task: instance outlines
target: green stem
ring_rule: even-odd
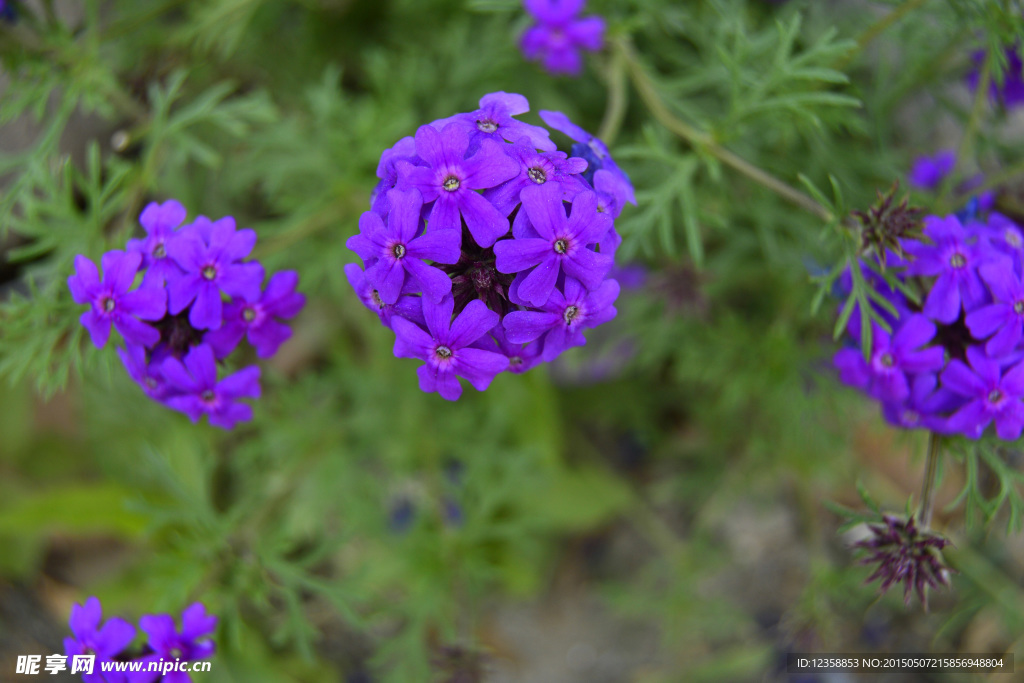
[[[919,517],[919,526],[922,531],[929,528],[933,512],[938,463],[940,455],[940,438],[935,432],[929,432],[929,437],[925,468],[925,473],[922,488],[921,505]]]
[[[836,68],[841,69],[863,51],[865,47],[891,26],[910,13],[925,4],[929,0],[909,0],[888,14],[876,21],[860,34],[856,41],[857,45],[856,49],[847,54],[838,64]]]
[[[627,77],[625,60],[621,51],[613,51],[608,70],[608,100],[603,121],[599,130],[598,136],[606,145],[611,146],[621,126],[624,117],[628,99]]]
[[[972,158],[975,138],[977,134],[987,99],[991,77],[992,64],[994,56],[991,51],[986,53],[972,107],[965,131],[958,148],[956,158],[958,167],[965,159]],[[954,174],[950,173],[942,185],[937,203],[940,207],[946,205],[949,196],[953,188]]]
[[[836,219],[829,210],[817,202],[813,198],[747,161],[720,145],[708,135],[673,115],[661,99],[652,80],[644,71],[629,40],[623,37],[615,43],[625,62],[637,92],[654,118],[670,131],[686,141],[692,146],[708,152],[723,163],[794,204],[827,222]]]

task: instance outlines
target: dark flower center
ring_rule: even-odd
[[[905,410],[902,416],[904,423],[910,425],[914,425],[918,423],[920,419],[920,415],[918,412],[911,410]]]
[[[1007,229],[1005,232],[1004,238],[1007,244],[1015,248],[1020,248],[1022,245],[1022,239],[1020,233],[1012,229]]]
[[[406,247],[402,244],[398,243],[393,246],[392,251],[393,254],[396,259],[400,259],[403,258],[406,252]]]
[[[113,311],[115,307],[115,302],[113,298],[108,297],[104,297],[101,302],[101,307],[104,312],[109,313]]]
[[[565,239],[558,239],[554,244],[554,250],[560,254],[564,254],[567,250],[568,245]]]
[[[991,391],[988,396],[988,402],[994,404],[999,402],[1003,399],[1003,394],[1000,390],[996,389]]]
[[[893,366],[895,362],[893,356],[889,353],[883,353],[880,358],[880,362],[883,366],[888,368]]]
[[[371,297],[374,303],[381,309],[385,307],[385,304],[380,297],[378,292],[375,288],[371,293]]]
[[[154,248],[152,252],[152,256],[158,259],[166,257],[166,251],[164,243],[158,243]]]
[[[1014,312],[1019,315],[1024,314],[1024,300],[1019,300],[1014,303],[1013,308]]]
[[[509,360],[511,366],[518,366],[522,365],[523,361],[521,357],[517,356],[512,356]]]
[[[166,316],[155,324],[161,334],[160,343],[167,345],[173,354],[179,357],[185,354],[193,346],[199,343],[202,338],[202,333],[193,328],[188,319],[190,309],[186,309],[177,315],[170,315]]]
[[[577,306],[573,305],[569,305],[565,310],[563,315],[564,321],[569,325],[577,315],[579,310]]]
[[[169,652],[170,658],[180,659],[184,654],[182,649],[177,647],[173,647]]]
[[[215,393],[211,390],[207,390],[202,393],[200,397],[203,402],[208,404],[213,402],[215,399]]]
[[[439,358],[444,359],[448,359],[453,355],[451,349],[444,345],[440,345],[435,349],[435,353]]]
[[[486,133],[492,133],[497,130],[499,124],[489,119],[475,121],[479,130]]]
[[[458,190],[460,186],[460,183],[459,179],[453,176],[449,176],[444,179],[443,183],[443,187],[446,191],[451,192]]]
[[[201,274],[204,279],[211,281],[215,279],[217,273],[216,268],[212,265],[207,265],[202,269]]]
[[[956,251],[950,258],[949,262],[951,267],[958,269],[962,268],[966,265],[967,261],[966,257],[962,254]]]
[[[533,182],[537,184],[541,184],[545,183],[547,179],[545,173],[543,169],[538,167],[531,167],[528,171],[528,176]]]
[[[465,227],[463,227],[462,250],[457,264],[440,264],[436,266],[452,278],[452,294],[455,300],[454,314],[458,315],[472,300],[481,300],[492,310],[503,316],[515,307],[508,301],[508,289],[515,276],[498,272],[495,266],[495,257],[492,248],[479,248]]]
[[[155,378],[151,377],[146,377],[145,382],[146,386],[150,389],[157,389],[158,384]]]
[[[254,309],[247,307],[243,310],[242,315],[243,319],[247,322],[251,322],[256,318],[256,313]]]

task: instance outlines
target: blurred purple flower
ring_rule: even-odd
[[[115,327],[128,343],[151,346],[159,340],[159,331],[139,320],[156,321],[166,314],[166,294],[163,289],[144,287],[129,292],[142,261],[142,254],[120,251],[111,251],[104,254],[101,259],[104,275],[101,281],[96,264],[81,254],[75,258],[76,273],[68,278],[68,285],[74,301],[79,304],[89,304],[92,308],[80,316],[80,322],[89,332],[95,346],[102,348],[109,338],[111,326]]]
[[[261,393],[259,384],[260,370],[257,366],[247,367],[217,382],[216,360],[210,345],[202,344],[193,348],[184,359],[184,363],[173,357],[167,358],[160,368],[168,383],[179,393],[166,399],[165,403],[170,407],[185,413],[195,423],[204,414],[208,414],[210,424],[230,430],[237,422],[252,420],[252,406],[237,401],[242,397],[258,398]]]
[[[934,156],[922,156],[915,161],[907,179],[911,185],[921,189],[932,190],[936,189],[956,166],[956,152],[948,150],[937,152]]]
[[[967,352],[969,366],[958,359],[951,360],[941,377],[943,386],[956,393],[966,397],[971,400],[949,418],[949,427],[971,438],[979,438],[989,424],[995,420],[997,436],[1005,440],[1015,440],[1020,438],[1024,423],[1024,362],[1020,362],[1003,374],[997,361],[987,357],[979,347],[971,347]]]
[[[215,646],[211,638],[218,621],[217,617],[207,613],[205,606],[200,603],[194,603],[183,612],[181,619],[182,629],[178,631],[173,617],[166,614],[144,616],[139,620],[140,627],[148,636],[147,643],[153,654],[142,657],[141,661],[145,663],[152,661],[196,661],[210,658],[214,654]],[[191,683],[193,679],[185,672],[176,671],[162,675],[158,672],[148,672],[144,671],[131,677],[132,683],[150,683],[158,679],[164,683]]]
[[[207,333],[203,341],[211,346],[218,358],[225,358],[235,349],[243,337],[247,337],[260,358],[268,358],[274,355],[281,344],[291,337],[292,329],[278,320],[295,317],[305,304],[305,296],[295,291],[298,284],[298,274],[294,271],[281,271],[272,276],[260,298],[255,301],[235,301],[225,305],[224,322],[219,329]]]
[[[582,67],[581,49],[597,51],[603,48],[605,23],[601,17],[595,16],[580,18],[576,17],[585,6],[585,0],[524,0],[525,10],[537,21],[521,37],[520,46],[526,59],[542,61],[545,69],[552,74],[578,75]]]
[[[118,657],[135,638],[136,628],[122,618],[112,617],[101,628],[102,610],[100,601],[95,597],[90,597],[84,605],[76,604],[72,606],[69,623],[73,636],[64,639],[65,654],[69,657],[77,655],[96,655],[92,674],[81,674],[84,683],[119,683],[125,680],[125,674],[117,672],[101,673],[102,666]]]

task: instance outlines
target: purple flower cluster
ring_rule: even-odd
[[[891,334],[873,321],[870,355],[866,360],[859,347],[862,337],[859,311],[853,311],[847,331],[858,347],[840,350],[833,359],[843,382],[860,389],[881,402],[887,421],[903,428],[924,428],[943,434],[959,433],[976,440],[993,422],[999,439],[1018,440],[1024,428],[1024,251],[1024,230],[1004,216],[993,212],[984,220],[929,216],[924,219],[923,241],[905,239],[900,242],[906,259],[890,257],[893,272],[906,288],[921,294],[917,304],[862,263],[860,267],[876,301],[888,301],[895,313],[874,302],[875,310],[891,328]]]
[[[476,111],[457,115],[424,126],[383,153],[378,168],[379,183],[371,198],[371,208],[359,220],[359,232],[346,243],[364,261],[365,271],[354,263],[345,267],[346,275],[365,306],[396,334],[394,355],[425,360],[418,372],[421,389],[455,401],[461,394],[460,376],[482,392],[499,372],[522,373],[543,361],[551,361],[567,348],[586,344],[582,331],[614,318],[619,284],[608,277],[620,239],[612,223],[627,202],[636,203],[632,186],[603,143],[556,112],[539,112],[544,122],[575,140],[572,157],[557,150],[548,130],[512,118],[530,109],[522,95],[499,92],[483,96]]]
[[[581,18],[577,17],[585,5],[585,0],[524,0],[525,9],[537,21],[521,36],[520,45],[524,55],[529,60],[540,61],[549,73],[576,75],[581,71],[582,65],[580,50],[599,51],[603,46],[605,23],[601,17],[595,16]]]
[[[228,429],[252,417],[251,407],[238,399],[260,397],[259,368],[252,365],[218,380],[218,361],[228,357],[245,337],[261,359],[271,357],[292,332],[281,320],[295,316],[304,305],[304,295],[295,291],[299,276],[290,270],[274,274],[264,288],[265,268],[258,262],[245,260],[255,246],[256,233],[249,229],[237,230],[233,217],[212,221],[202,216],[185,226],[186,209],[174,200],[148,204],[139,218],[147,237],[129,240],[126,251],[114,250],[102,255],[102,278],[94,262],[83,256],[75,257],[76,272],[67,281],[75,302],[91,306],[80,318],[97,348],[105,346],[114,327],[126,342],[118,352],[127,371],[151,399],[187,414],[194,423],[205,413],[211,424]]]
[[[908,181],[912,186],[925,190],[934,190],[938,188],[946,177],[955,169],[957,159],[955,151],[943,150],[932,156],[923,156],[916,159],[908,176]]]
[[[951,542],[940,535],[919,529],[912,515],[908,520],[887,514],[883,518],[884,525],[873,524],[869,525],[872,535],[870,539],[858,542],[853,546],[871,553],[860,561],[865,565],[878,565],[877,569],[865,582],[881,579],[880,590],[884,592],[894,585],[902,583],[904,587],[904,601],[908,606],[915,591],[923,605],[927,606],[927,589],[948,586],[950,569],[944,564],[940,551]]]
[[[142,616],[138,626],[147,636],[146,644],[141,650],[132,652],[127,649],[136,636],[136,627],[123,619],[114,616],[102,624],[102,607],[97,597],[90,597],[84,605],[76,604],[72,607],[69,623],[73,636],[64,640],[65,654],[69,657],[77,655],[95,655],[92,673],[82,674],[82,680],[88,683],[191,683],[192,679],[185,671],[162,671],[169,667],[153,665],[155,670],[149,671],[150,663],[189,662],[208,659],[214,654],[215,646],[210,637],[217,626],[217,617],[208,614],[202,603],[194,603],[182,613],[180,631],[171,615],[163,614]],[[103,671],[104,665],[112,662],[127,662],[140,663],[139,671]]]

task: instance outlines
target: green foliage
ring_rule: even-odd
[[[866,611],[900,614],[899,599],[880,602],[833,534],[822,500],[852,524],[874,520],[911,494],[879,486],[862,453],[885,428],[834,380],[827,360],[857,307],[866,351],[883,302],[866,282],[869,271],[898,284],[874,261],[852,271],[852,291],[842,302],[832,294],[842,273],[865,257],[851,210],[865,208],[922,153],[937,151],[936,130],[957,130],[949,145],[968,151],[941,197],[913,196],[936,211],[960,207],[959,184],[981,171],[1015,182],[1021,140],[982,96],[970,105],[962,81],[983,47],[996,83],[1006,77],[1002,49],[1024,34],[1020,3],[971,0],[860,4],[761,0],[592,0],[587,9],[608,21],[607,45],[578,79],[554,79],[521,58],[515,37],[529,23],[515,0],[123,0],[62,3],[18,4],[19,21],[0,24],[0,64],[10,81],[0,101],[0,136],[0,155],[0,576],[29,584],[52,569],[49,549],[62,540],[124,548],[101,575],[71,575],[76,597],[100,594],[108,612],[133,617],[202,600],[221,618],[213,681],[339,681],[362,670],[396,683],[444,680],[436,660],[448,648],[501,651],[487,629],[505,606],[553,601],[567,575],[606,610],[650,632],[657,649],[642,680],[761,680],[777,653],[810,632],[840,650],[855,650]],[[611,141],[613,154],[635,183],[638,202],[615,223],[624,238],[617,262],[643,266],[646,284],[622,291],[618,317],[552,368],[498,379],[452,405],[418,390],[413,361],[393,358],[393,336],[356,300],[342,269],[356,258],[344,246],[369,202],[380,152],[428,121],[473,108],[481,95],[498,90],[523,93],[536,110],[559,110]],[[95,260],[140,234],[137,217],[147,203],[174,197],[194,216],[233,216],[259,233],[257,256],[271,269],[295,269],[309,301],[281,355],[266,363],[254,420],[227,434],[148,401],[126,376],[112,347],[93,349],[66,285],[76,254]],[[1024,514],[1017,446],[947,440],[942,475],[963,485],[947,512],[964,515],[969,531],[950,558],[964,573],[964,593],[941,637],[959,637],[979,615],[994,614],[1011,633],[1024,622],[1012,569],[976,534],[995,519],[1017,533]],[[782,509],[797,529],[750,560],[750,540],[728,525],[746,510],[748,526]],[[779,630],[758,625],[765,612],[778,616]],[[759,602],[735,588],[755,586]],[[792,556],[795,570],[771,562]]]

